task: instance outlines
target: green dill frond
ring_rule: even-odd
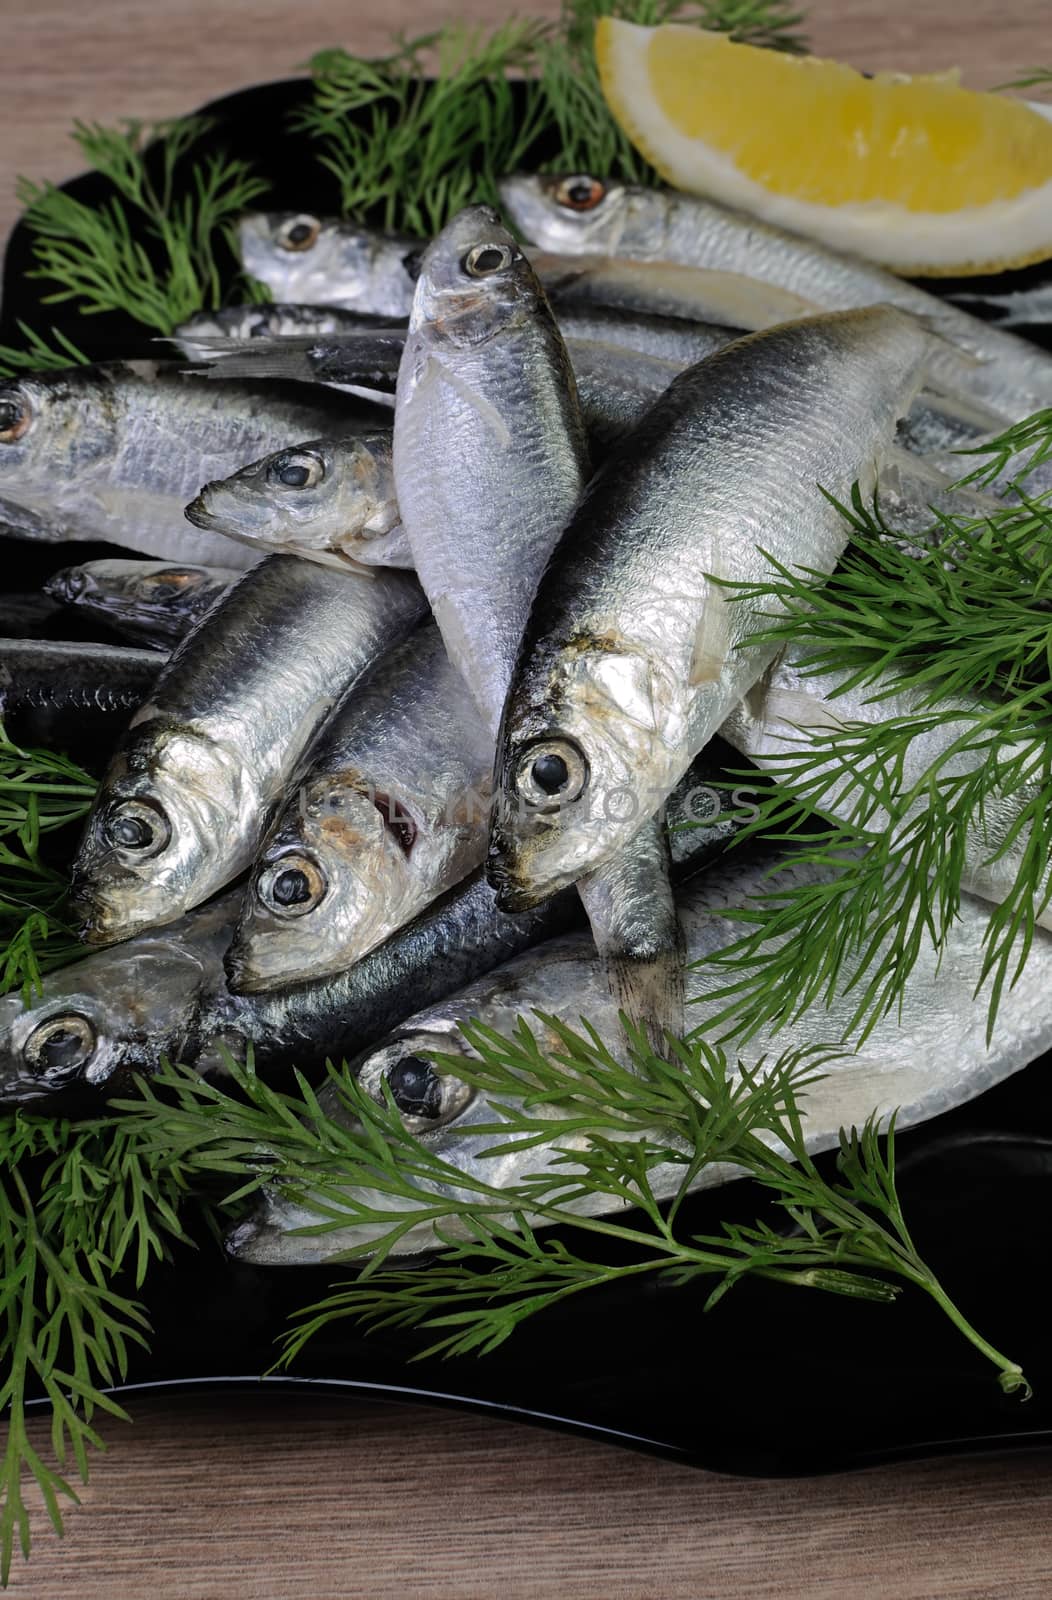
[[[62,1532],[62,1501],[78,1502],[70,1468],[86,1483],[90,1451],[105,1448],[96,1426],[98,1414],[125,1419],[124,1410],[103,1391],[126,1378],[131,1349],[146,1346],[149,1329],[142,1305],[115,1285],[125,1278],[134,1295],[141,1288],[151,1261],[164,1257],[173,1241],[188,1242],[178,1214],[190,1191],[190,1176],[179,1162],[145,1149],[135,1122],[106,1118],[80,1125],[17,1113],[0,1120],[0,1407],[6,1423],[6,1438],[0,1466],[0,1583],[7,1585],[15,1545],[29,1555],[31,1526],[24,1490],[27,1479],[35,1481],[55,1530]],[[48,1399],[52,1412],[50,1458],[34,1448],[27,1430],[27,1402],[36,1395]]]
[[[221,304],[222,290],[218,253],[221,247],[233,249],[236,218],[265,192],[265,183],[251,174],[247,164],[211,150],[202,155],[196,149],[214,126],[208,118],[193,117],[152,126],[130,121],[115,129],[77,123],[73,136],[88,163],[112,182],[116,193],[99,206],[89,205],[51,184],[39,185],[22,178],[17,190],[32,235],[35,266],[30,276],[55,283],[44,304],[75,302],[81,315],[122,311],[147,328],[166,335],[196,311]],[[176,199],[176,178],[192,158],[192,192]]]
[[[338,50],[324,51],[309,63],[316,83],[314,98],[294,123],[319,141],[319,161],[338,179],[343,212],[368,217],[384,227],[430,238],[454,212],[473,201],[497,201],[496,181],[502,172],[519,164],[544,126],[538,86],[526,85],[524,106],[519,103],[505,74],[530,72],[549,26],[543,22],[512,20],[490,33],[455,26],[401,43],[395,55],[371,62]],[[368,113],[361,125],[351,117]]]
[[[762,764],[773,786],[756,794],[754,812],[739,835],[794,843],[794,862],[823,869],[819,881],[777,884],[731,914],[750,928],[735,944],[705,960],[729,976],[709,998],[722,1004],[710,1022],[745,1034],[784,1024],[841,993],[858,999],[847,1036],[864,1036],[898,1002],[925,941],[941,949],[957,916],[966,869],[998,869],[1000,902],[991,906],[983,974],[992,1029],[1002,995],[1017,973],[1052,891],[1052,506],[1027,500],[981,522],[943,517],[939,542],[925,558],[902,549],[890,535],[877,503],[867,508],[856,487],[851,506],[840,508],[854,529],[852,544],[832,578],[773,565],[770,580],[734,590],[762,621],[752,640],[793,648],[797,664],[832,701],[850,690],[865,689],[879,721],[850,721],[835,729],[800,729],[792,749]],[[990,825],[1010,796],[1013,820],[1002,837]],[[890,699],[908,691],[913,701],[902,715]]]
[[[554,1055],[542,1050],[524,1018],[509,1037],[474,1024],[465,1028],[473,1059],[434,1053],[435,1064],[485,1091],[495,1119],[471,1124],[472,1137],[493,1134],[492,1157],[572,1138],[572,1152],[505,1185],[490,1184],[476,1163],[466,1172],[407,1131],[389,1095],[381,1106],[364,1091],[347,1068],[331,1070],[332,1101],[300,1082],[298,1096],[281,1095],[232,1062],[235,1095],[177,1068],[140,1087],[143,1100],[118,1103],[137,1124],[143,1146],[235,1184],[227,1204],[271,1186],[318,1219],[295,1232],[333,1235],[342,1259],[365,1267],[324,1302],[304,1310],[286,1337],[281,1363],[288,1364],[318,1330],[346,1316],[374,1329],[419,1327],[439,1335],[423,1354],[457,1355],[492,1350],[529,1317],[590,1288],[644,1274],[715,1279],[709,1306],[746,1275],[884,1302],[896,1297],[895,1277],[934,1296],[968,1339],[996,1364],[1006,1388],[1023,1386],[1019,1367],[990,1347],[953,1306],[911,1243],[894,1187],[894,1130],[881,1137],[874,1122],[843,1135],[835,1178],[825,1179],[808,1154],[801,1106],[831,1054],[818,1048],[733,1067],[720,1049],[702,1039],[677,1046],[665,1060],[640,1044],[622,1066],[591,1031],[579,1032],[549,1017],[561,1044]],[[705,1166],[730,1161],[758,1179],[798,1225],[787,1235],[763,1223],[696,1238],[683,1225],[683,1202]],[[389,1257],[412,1230],[439,1247],[406,1272]],[[658,1169],[674,1173],[672,1201],[659,1200],[653,1179]],[[604,1247],[614,1240],[625,1258],[611,1263]],[[341,1230],[363,1228],[367,1239],[339,1238]],[[558,1224],[558,1240],[539,1231]],[[604,1214],[586,1214],[599,1198]]]
[[[993,92],[999,92],[1037,88],[1042,89],[1049,89],[1052,85],[1052,67],[1038,67],[1034,68],[1021,69],[1020,75],[1011,81],[997,85]]]
[[[86,363],[89,359],[60,328],[51,328],[52,344],[19,319],[16,324],[22,337],[22,346],[0,345],[0,376],[7,377],[22,371],[37,371],[56,370]]]
[[[985,487],[1007,473],[1010,464],[1015,463],[1016,469],[1012,478],[1013,485],[1022,486],[1035,470],[1052,457],[1052,409],[1043,409],[1031,415],[984,444],[956,451],[961,456],[973,455],[989,458],[958,481],[958,487],[974,484]]]
[[[533,150],[543,142],[559,152],[548,165],[605,173],[641,183],[658,180],[613,119],[600,89],[593,48],[595,22],[606,13],[647,24],[676,20],[731,33],[735,38],[782,49],[803,48],[797,31],[803,16],[782,0],[712,0],[696,5],[677,0],[566,0],[557,23],[512,20],[492,32],[455,26],[399,43],[392,56],[365,61],[339,49],[321,52],[309,63],[315,82],[314,99],[293,123],[319,142],[319,160],[339,182],[341,210],[395,230],[430,238],[464,205],[481,201],[499,205],[497,181],[502,174],[535,161]],[[510,73],[521,80],[514,90],[505,77]]]
[[[41,856],[41,847],[44,837],[85,817],[97,787],[94,779],[61,753],[44,750],[24,750],[12,743],[0,729],[0,994],[22,987],[26,997],[40,987],[43,974],[85,953],[63,917],[69,876]]]

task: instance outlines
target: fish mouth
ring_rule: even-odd
[[[503,913],[514,914],[528,911],[548,897],[546,892],[536,893],[508,861],[503,851],[491,850],[486,862],[485,871],[487,881],[494,890],[497,907]]]
[[[253,992],[255,975],[253,970],[246,962],[242,951],[235,945],[231,945],[223,957],[223,965],[229,989],[236,994]]]
[[[73,568],[55,573],[48,578],[42,586],[45,594],[62,603],[70,603],[83,597],[89,590],[89,578],[81,569]]]
[[[201,492],[184,510],[184,515],[188,521],[196,527],[204,531],[221,531],[215,514],[209,510],[206,501],[206,496],[213,485],[204,485]]]

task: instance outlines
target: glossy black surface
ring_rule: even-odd
[[[629,1290],[599,1291],[533,1321],[487,1359],[409,1362],[422,1336],[359,1336],[349,1324],[338,1324],[303,1353],[295,1369],[302,1383],[492,1410],[596,1434],[701,1466],[751,1475],[826,1471],[926,1453],[1052,1442],[1052,1353],[1042,1312],[1052,1206],[1052,1094],[1047,1057],[981,1098],[900,1139],[900,1189],[916,1241],[953,1296],[991,1342],[1023,1365],[1036,1390],[1029,1403],[1001,1394],[993,1367],[966,1343],[922,1295],[908,1292],[891,1308],[755,1283],[740,1286],[705,1315],[706,1283],[680,1288],[640,1280]],[[134,1361],[129,1387],[255,1382],[277,1356],[275,1342],[292,1311],[318,1298],[340,1277],[337,1270],[264,1271],[231,1264],[209,1239],[150,1276],[147,1299],[155,1334],[152,1353]],[[326,211],[336,206],[335,186],[284,121],[306,90],[292,81],[245,91],[216,103],[217,140],[271,178],[273,207]],[[7,252],[0,341],[17,340],[16,317],[41,330],[62,325],[96,358],[158,352],[120,317],[73,320],[39,301],[44,288],[25,277],[31,262],[28,233],[19,226]],[[47,572],[90,555],[86,546],[36,548],[4,541],[0,615],[28,615],[14,594],[32,591]],[[695,1231],[713,1231],[723,1219],[754,1217],[767,1205],[762,1192],[743,1183],[694,1200],[684,1218]],[[86,202],[103,199],[107,185],[90,174],[66,186]],[[1011,279],[1033,282],[1044,268]],[[54,617],[40,622],[54,638]]]

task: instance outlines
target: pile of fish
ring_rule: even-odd
[[[230,1054],[272,1076],[346,1057],[381,1103],[385,1084],[410,1129],[463,1170],[502,1184],[565,1155],[565,1143],[493,1158],[495,1108],[430,1058],[436,1050],[471,1055],[458,1025],[474,1017],[503,1030],[520,1014],[593,1023],[616,1052],[637,1029],[656,1047],[705,1021],[713,968],[698,963],[736,940],[728,909],[798,878],[800,866],[730,850],[742,799],[712,784],[745,757],[763,775],[808,729],[908,713],[907,697],[840,696],[840,681],[801,676],[795,656],[753,643],[758,609],[734,594],[781,565],[831,574],[850,532],[828,499],[878,489],[900,537],[930,560],[938,509],[981,515],[991,502],[953,487],[954,455],[1052,400],[1052,357],[886,273],[699,200],[576,176],[506,180],[506,220],[484,205],[465,209],[429,242],[297,214],[244,219],[243,262],[276,302],[199,315],[176,334],[180,357],[21,376],[0,384],[0,515],[7,533],[38,540],[102,540],[150,559],[113,555],[55,573],[46,593],[135,642],[127,647],[36,639],[0,640],[0,700],[5,716],[61,744],[73,732],[110,755],[75,861],[70,905],[91,953],[46,980],[42,996],[0,1000],[0,1103],[75,1111],[98,1104],[167,1056],[219,1076]],[[1052,941],[1041,932],[987,1042],[984,1007],[973,1005],[989,904],[1005,894],[1015,857],[989,861],[1020,815],[1021,798],[1003,794],[968,843],[963,912],[943,959],[923,951],[902,1007],[809,1093],[808,1135],[817,1150],[878,1107],[915,1122],[975,1093],[1052,1044],[1042,996],[1052,973]],[[230,1244],[253,1261],[320,1260],[370,1236],[363,1222],[320,1237],[295,1234],[305,1215],[276,1192]],[[838,1039],[848,1018],[833,1007],[746,1046],[747,1056]],[[557,1049],[549,1021],[535,1018],[537,1038]],[[402,1251],[434,1241],[406,1234]]]

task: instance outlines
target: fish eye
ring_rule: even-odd
[[[147,859],[158,853],[168,844],[171,834],[169,821],[163,809],[151,800],[127,799],[115,803],[108,808],[102,822],[102,834],[105,841],[111,848],[134,855],[140,859]]]
[[[284,917],[297,917],[312,911],[320,904],[327,890],[327,882],[320,866],[312,857],[304,853],[290,853],[266,865],[257,877],[256,894],[263,905],[273,914]]]
[[[412,1132],[417,1122],[422,1128],[435,1127],[451,1120],[462,1112],[474,1097],[474,1091],[459,1079],[439,1072],[423,1057],[410,1054],[395,1063],[386,1073],[386,1081],[395,1105],[404,1118],[408,1119]]]
[[[5,443],[17,442],[25,435],[32,419],[32,412],[27,399],[16,389],[0,396],[0,442]]]
[[[563,803],[577,800],[587,785],[589,774],[587,760],[578,746],[570,739],[554,738],[530,745],[519,756],[515,770],[515,789],[528,805],[539,810],[554,809]]]
[[[38,1026],[30,1035],[25,1044],[23,1052],[25,1062],[34,1075],[60,1083],[80,1071],[94,1055],[98,1041],[96,1030],[86,1018],[75,1012],[52,1017]]]
[[[493,275],[507,268],[515,258],[513,252],[509,247],[501,245],[479,245],[470,250],[463,259],[463,269],[469,276],[477,278]]]
[[[283,487],[298,489],[314,487],[325,477],[326,468],[324,460],[314,452],[284,452],[270,465],[269,474],[271,481]]]
[[[605,198],[606,190],[603,182],[586,175],[574,175],[561,180],[555,191],[555,197],[558,203],[566,208],[581,212],[594,209]]]
[[[317,218],[304,214],[290,219],[283,223],[277,232],[277,241],[280,247],[291,252],[303,252],[312,248],[317,241],[321,231],[321,223]]]

